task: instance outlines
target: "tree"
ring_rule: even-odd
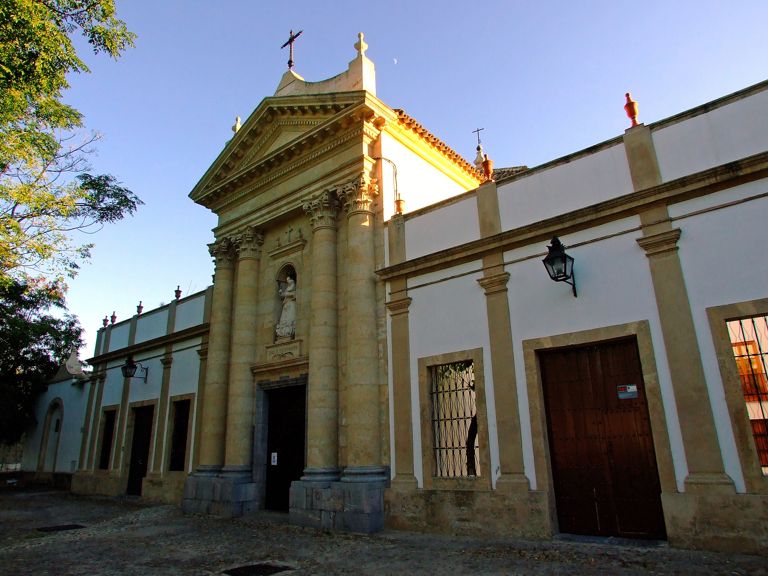
[[[40,280],[30,281],[10,280],[0,285],[0,444],[12,444],[18,441],[27,427],[35,422],[34,403],[36,398],[69,354],[72,348],[81,346],[81,331],[77,318],[65,312],[64,291],[60,281],[48,282]],[[57,309],[60,314],[52,314]]]
[[[87,157],[97,136],[76,140],[84,122],[79,112],[61,101],[62,91],[68,87],[67,74],[90,71],[78,56],[70,36],[79,32],[87,39],[95,53],[104,53],[116,59],[136,38],[115,15],[114,0],[3,0],[0,4],[0,280],[18,279],[30,274],[43,273],[54,276],[75,275],[80,260],[89,257],[90,244],[77,246],[69,234],[76,230],[88,232],[135,212],[142,201],[110,175],[90,175]]]

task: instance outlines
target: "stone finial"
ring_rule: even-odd
[[[638,107],[637,102],[632,99],[631,93],[627,92],[625,95],[626,99],[626,104],[624,105],[624,109],[627,115],[631,120],[631,127],[634,127],[638,125],[637,119],[638,113]]]
[[[241,120],[240,116],[236,116],[235,122],[231,128],[233,132],[233,133],[237,134],[241,127]]]
[[[141,300],[137,306],[137,314],[140,315],[142,314],[143,310],[143,305]]]
[[[358,42],[353,46],[357,51],[359,56],[365,56],[365,52],[368,48],[368,44],[364,40],[364,33],[359,31],[358,36]]]
[[[487,154],[484,154],[484,158],[482,163],[482,167],[484,178],[484,182],[490,182],[494,180],[493,175],[493,161],[489,159]]]
[[[103,327],[105,328],[108,326],[109,322],[108,316],[105,315],[105,316],[102,322],[103,322]]]
[[[483,164],[485,157],[485,155],[481,144],[478,144],[476,148],[477,152],[476,157],[474,161],[474,165],[479,172],[483,172]]]
[[[110,317],[111,324],[115,325],[117,318],[115,311],[114,310],[112,314]]]
[[[175,291],[174,290],[175,299],[178,300],[180,299],[182,292],[180,289],[180,285],[177,285],[177,287]]]

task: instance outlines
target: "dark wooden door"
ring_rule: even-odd
[[[289,492],[291,483],[302,476],[305,464],[305,427],[306,385],[284,387],[267,391],[268,407],[268,422],[266,487],[265,508],[272,510],[287,511],[289,507]]]
[[[146,476],[147,470],[152,428],[154,406],[150,406],[133,408],[133,415],[134,419],[128,479],[126,493],[132,495],[141,495],[142,487],[142,480]]]
[[[644,385],[636,341],[631,339],[542,352],[540,358],[556,504],[560,531],[566,533],[655,539],[666,538],[661,504],[660,487]]]

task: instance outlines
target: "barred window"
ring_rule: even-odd
[[[728,331],[735,360],[737,365],[743,396],[750,422],[763,474],[768,476],[768,432],[766,425],[768,421],[768,381],[766,377],[768,358],[768,316],[750,317],[727,322]]]
[[[476,477],[481,475],[480,469],[479,446],[474,366],[473,361],[468,360],[430,366],[431,419],[433,438],[435,476],[445,478]]]

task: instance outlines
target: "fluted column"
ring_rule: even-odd
[[[263,236],[250,226],[234,240],[238,255],[238,264],[234,304],[227,413],[225,465],[223,474],[234,475],[250,475],[252,462],[252,428],[254,393],[251,366],[255,360],[258,281],[258,272]]]
[[[338,385],[337,252],[337,216],[339,204],[334,191],[327,190],[303,206],[312,226],[312,281],[310,307],[310,323],[307,430],[307,465],[302,480],[313,481],[330,481],[338,479]]]
[[[347,397],[348,449],[347,462],[342,481],[376,481],[384,478],[384,469],[381,465],[381,445],[379,415],[378,352],[376,312],[374,238],[374,215],[371,204],[377,192],[375,184],[371,183],[362,175],[342,188],[341,195],[348,221],[347,272]]]
[[[201,427],[205,432],[201,437],[197,474],[216,474],[221,468],[224,462],[224,439],[227,403],[227,395],[234,273],[234,251],[231,241],[226,237],[209,245],[209,251],[215,260],[215,279],[213,291],[205,387],[202,400],[202,410]]]

